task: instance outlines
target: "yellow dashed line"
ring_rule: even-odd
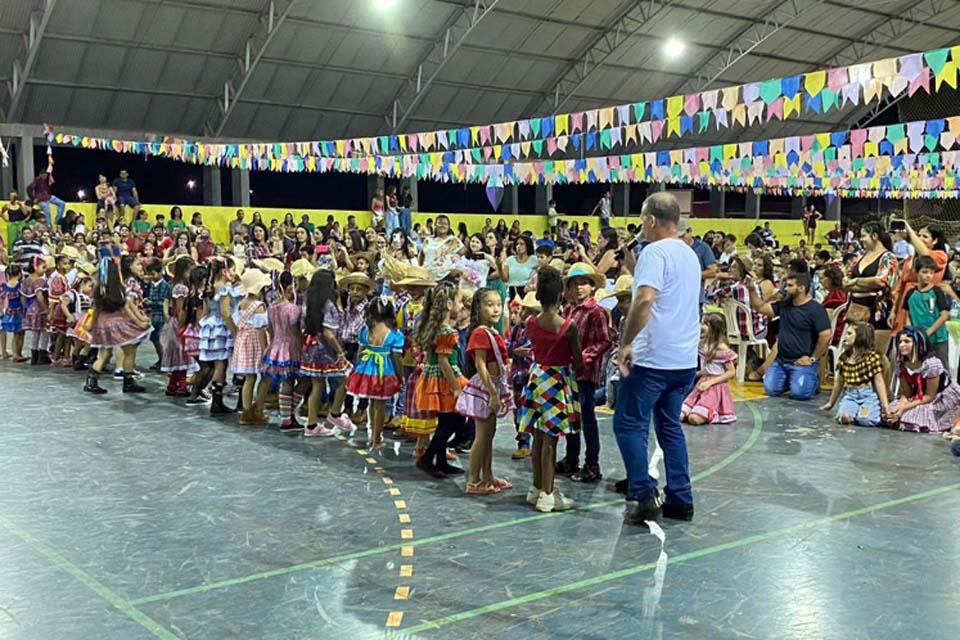
[[[403,615],[403,611],[391,611],[388,616],[386,624],[387,627],[398,627],[402,623]]]
[[[394,487],[389,489],[389,492],[391,496],[398,496],[401,494],[400,489]]]
[[[399,514],[399,522],[405,524],[409,524],[411,521],[410,515],[406,514]]]
[[[401,557],[414,557],[414,546],[403,546],[401,549]]]
[[[394,503],[395,508],[400,509],[406,509],[407,507],[405,500],[395,500]]]
[[[400,570],[399,577],[411,577],[413,574],[413,565],[401,565]]]
[[[369,457],[367,459],[366,457],[366,462],[371,464],[375,464],[378,462],[375,458]]]
[[[407,600],[409,596],[410,591],[410,587],[406,586],[401,586],[396,588],[394,599],[397,600]]]
[[[405,540],[409,540],[414,538],[414,533],[412,529],[401,529],[401,538]]]
[[[382,479],[383,483],[387,485],[391,485],[393,484],[393,480],[391,478],[384,476]]]

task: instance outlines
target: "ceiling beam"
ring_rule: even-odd
[[[519,117],[526,118],[541,112],[558,113],[596,71],[629,39],[671,4],[672,0],[639,0],[631,3],[614,17],[607,27],[588,43],[570,66],[561,71],[549,84],[550,89],[544,94],[531,100]]]
[[[10,97],[6,112],[3,116],[4,120],[16,120],[20,118],[22,111],[22,102],[25,88],[35,65],[44,34],[58,0],[41,0],[41,6],[30,15],[28,30],[24,36],[25,54],[22,60],[18,58],[14,60],[11,80],[7,87]]]
[[[295,4],[295,0],[268,0],[267,6],[258,16],[253,30],[247,39],[243,49],[238,55],[238,67],[233,76],[225,81],[222,101],[216,101],[213,113],[208,117],[204,126],[204,132],[213,137],[220,137],[236,105],[253,75],[257,66],[282,24],[286,20]]]
[[[720,46],[720,50],[703,63],[694,65],[699,71],[695,77],[678,84],[667,94],[671,96],[703,91],[709,88],[730,69],[774,35],[799,18],[804,12],[822,4],[824,0],[784,0],[775,4],[772,8],[737,32]]]
[[[493,9],[500,0],[474,0],[470,4],[454,11],[450,18],[426,55],[418,64],[411,75],[401,87],[390,102],[388,107],[391,111],[385,117],[392,131],[396,132],[401,129],[421,102],[432,84],[448,62],[456,53],[476,27]]]

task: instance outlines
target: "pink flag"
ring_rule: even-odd
[[[907,95],[912,96],[921,88],[927,93],[929,94],[930,90],[930,67],[924,67],[919,75],[915,79],[910,82]]]

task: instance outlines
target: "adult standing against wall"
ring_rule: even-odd
[[[624,324],[618,361],[621,372],[620,390],[617,394],[614,431],[628,475],[628,499],[637,503],[628,513],[628,520],[637,524],[663,517],[692,520],[694,509],[686,443],[680,424],[681,404],[695,378],[700,334],[699,307],[701,272],[699,260],[691,248],[677,236],[681,208],[673,195],[662,191],[647,198],[642,207],[643,234],[649,243],[639,256],[634,277],[634,298]],[[661,507],[656,481],[649,476],[647,447],[651,417],[665,458],[666,479],[665,498]]]
[[[239,234],[241,242],[246,242],[248,235],[248,226],[244,221],[245,213],[243,209],[237,209],[235,220],[231,221],[229,225],[229,236],[231,243]]]
[[[55,219],[58,224],[66,211],[66,203],[52,193],[52,187],[54,180],[52,175],[54,162],[52,156],[48,155],[48,167],[39,173],[27,187],[28,197],[41,208],[44,213],[47,227],[52,228],[52,219],[50,209],[51,204],[56,205],[58,210]]]
[[[400,200],[400,225],[403,229],[406,235],[410,236],[412,229],[412,212],[414,205],[414,200],[409,186],[404,186],[401,191]]]
[[[131,206],[135,212],[140,208],[140,200],[135,181],[129,176],[129,172],[125,169],[121,169],[119,173],[119,177],[114,180],[112,184],[115,190],[116,195],[119,218],[121,222],[125,220],[125,206]]]
[[[591,215],[599,215],[600,219],[600,229],[602,229],[610,226],[610,221],[612,213],[612,192],[608,187],[604,192],[601,198],[592,210]]]

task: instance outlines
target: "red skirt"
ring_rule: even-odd
[[[347,393],[359,398],[382,400],[387,400],[399,393],[401,386],[401,379],[395,375],[386,375],[382,377],[374,375],[362,374],[354,372],[349,377],[347,385]]]

